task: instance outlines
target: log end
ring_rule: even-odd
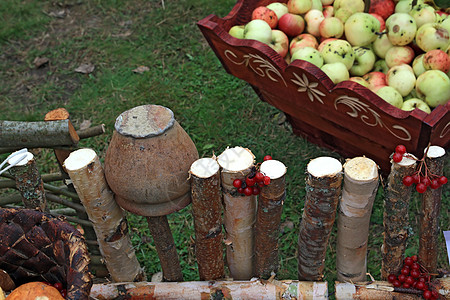
[[[51,111],[50,111],[45,115],[44,120],[47,121],[64,120],[69,119],[69,112],[64,108],[58,108]]]
[[[80,149],[75,151],[70,154],[68,158],[64,161],[64,167],[69,171],[73,171],[78,170],[88,165],[92,162],[93,162],[96,157],[97,156],[95,151],[91,149]]]
[[[237,146],[233,148],[227,148],[223,153],[219,155],[217,161],[222,168],[223,168],[225,172],[239,172],[247,169],[251,167],[254,163],[255,156],[253,154],[250,150],[242,147]]]
[[[208,178],[212,176],[218,172],[220,167],[216,160],[213,158],[201,158],[192,163],[190,170],[190,173],[195,176],[201,178]]]
[[[439,146],[431,146],[427,149],[429,150],[425,149],[428,158],[430,158],[430,159],[443,157],[446,153],[446,150],[443,148]]]
[[[334,158],[325,156],[323,157],[319,157],[314,159],[310,161],[307,167],[307,172],[311,174],[312,176],[317,177],[318,177],[334,176],[343,171],[343,167],[340,161]]]
[[[344,171],[346,176],[354,180],[359,181],[371,181],[378,178],[378,167],[376,163],[372,160],[366,157],[356,157],[346,161],[344,165]]]
[[[271,179],[276,179],[280,178],[286,174],[287,169],[285,165],[281,162],[277,160],[267,160],[262,163],[260,167],[260,171]]]
[[[398,165],[402,167],[406,167],[411,166],[416,164],[417,160],[417,158],[413,155],[409,153],[406,155],[404,155],[401,161],[397,163]]]
[[[20,151],[13,152],[10,159],[7,160],[8,164],[18,166],[23,166],[27,164],[30,161],[34,159],[34,155],[30,152],[26,151],[25,152],[22,151],[24,150],[18,150]],[[24,152],[23,153],[20,153],[20,152]]]

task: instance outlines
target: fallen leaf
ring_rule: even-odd
[[[131,35],[132,33],[132,31],[130,30],[128,30],[122,33],[114,34],[113,33],[112,37],[127,37]]]
[[[49,62],[49,59],[46,57],[36,57],[33,62],[36,68],[39,68],[45,65]]]
[[[89,74],[93,72],[95,68],[95,66],[91,64],[81,64],[77,69],[76,67],[75,72],[86,74]]]
[[[145,72],[149,71],[149,68],[145,66],[140,66],[132,71],[135,73],[137,73],[141,74]]]
[[[151,278],[151,282],[162,282],[163,280],[163,273],[161,272],[156,272],[158,273],[154,273]]]
[[[89,128],[91,125],[92,124],[90,120],[83,120],[81,124],[80,123],[80,127],[79,129],[81,130]]]
[[[50,17],[59,18],[65,18],[67,15],[67,11],[65,9],[61,9],[63,10],[53,11],[48,14]]]

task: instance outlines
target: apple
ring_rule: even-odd
[[[385,29],[385,19],[384,19],[379,15],[375,13],[369,13],[373,16],[380,22],[380,32],[383,32]]]
[[[331,41],[324,45],[324,46],[320,52],[321,52],[323,58],[325,63],[328,64],[338,62],[342,62],[346,66],[348,70],[352,67],[355,59],[353,49],[349,42],[340,39],[336,39]]]
[[[334,0],[333,4],[335,11],[336,11],[340,9],[345,9],[351,12],[352,14],[358,12],[363,12],[365,7],[365,4],[363,0]]]
[[[378,90],[382,87],[387,86],[386,78],[386,74],[385,74],[381,72],[372,71],[362,76],[364,80],[366,80],[367,81],[369,85],[369,89],[374,92]]]
[[[337,38],[329,38],[322,40],[318,46],[317,49],[321,52],[324,46],[328,43],[334,40],[337,40]]]
[[[395,9],[395,4],[393,0],[371,0],[370,2],[369,13],[374,13],[380,16],[385,20],[391,15],[394,13]]]
[[[432,108],[436,107],[439,105],[445,105],[450,98],[450,78],[443,72],[439,70],[428,70],[419,76],[416,81],[416,90],[419,95],[423,95],[427,104]]]
[[[417,31],[415,38],[417,44],[419,48],[426,52],[431,50],[438,49],[444,50],[448,47],[450,40],[449,31],[439,24],[437,23],[428,23],[421,26]]]
[[[407,111],[411,111],[417,108],[429,114],[431,113],[431,110],[427,103],[422,100],[418,98],[411,98],[404,101],[401,107],[401,109]]]
[[[378,35],[372,45],[373,50],[376,55],[380,58],[384,59],[388,50],[394,46],[390,41],[385,31],[382,34]]]
[[[321,0],[323,6],[329,6],[333,4],[334,0]]]
[[[352,76],[362,76],[372,70],[373,67],[376,59],[376,57],[374,53],[371,49],[363,47],[353,47],[353,48],[355,59],[353,64],[349,71]]]
[[[410,43],[414,40],[416,34],[417,28],[416,22],[412,16],[407,13],[393,13],[386,21],[386,29],[390,42],[394,45],[398,46],[402,46],[406,45]]]
[[[415,56],[414,50],[411,47],[407,46],[394,46],[387,51],[385,56],[385,60],[388,67],[390,68],[397,65],[406,64],[410,64],[413,60]]]
[[[280,56],[284,58],[287,54],[289,51],[289,40],[286,34],[280,30],[276,29],[272,29],[272,39],[270,44],[269,45],[270,47],[280,54]]]
[[[426,71],[426,70],[423,63],[423,59],[425,54],[421,54],[417,56],[413,59],[412,66],[415,76],[417,77]]]
[[[253,10],[251,18],[252,18],[252,20],[258,19],[266,21],[272,29],[277,28],[278,18],[275,12],[265,6],[259,6]]]
[[[440,23],[443,28],[445,28],[450,34],[450,18],[448,15],[446,18],[445,16],[445,20],[444,18],[441,23]]]
[[[349,74],[347,66],[345,65],[341,62],[335,62],[333,63],[327,63],[322,66],[321,69],[333,82],[335,84],[349,79]]]
[[[376,33],[380,32],[380,24],[378,20],[373,16],[367,13],[357,12],[350,16],[345,23],[345,34],[346,38],[352,46],[364,46],[368,45],[374,41],[377,37]]]
[[[268,45],[271,43],[272,39],[272,30],[269,24],[263,20],[258,19],[254,19],[247,23],[244,27],[244,38],[247,39],[251,39],[259,41]]]
[[[292,39],[289,46],[291,55],[295,53],[298,49],[305,47],[311,47],[316,48],[318,47],[318,43],[316,38],[312,35],[307,33],[304,33],[297,36]]]
[[[312,0],[312,5],[311,9],[314,9],[318,10],[323,11],[323,6],[321,0]]]
[[[244,25],[236,25],[232,27],[231,27],[229,31],[229,34],[234,37],[236,38],[243,39],[244,37]]]
[[[394,66],[387,71],[386,80],[388,85],[394,88],[404,97],[408,95],[415,87],[416,79],[414,72],[411,66],[406,64],[402,64],[400,65]]]
[[[403,104],[403,98],[401,94],[394,88],[390,86],[384,86],[377,90],[376,94],[381,98],[390,104],[398,108],[401,108]]]
[[[324,7],[323,11],[322,11],[325,18],[333,17],[334,15],[334,7],[330,5],[328,5]]]
[[[322,11],[314,9],[311,9],[305,14],[304,18],[306,22],[306,31],[316,37],[320,37],[319,27],[321,23],[325,18],[323,15]]]
[[[409,13],[411,10],[413,6],[413,0],[400,0],[402,1],[398,1],[395,6],[395,10],[394,13]]]
[[[448,73],[450,69],[450,57],[445,51],[437,49],[436,49],[428,51],[424,54],[423,61],[423,65],[426,70],[440,70],[445,73]]]
[[[297,14],[304,14],[309,11],[312,7],[312,0],[289,0],[287,3],[288,9],[290,13]]]
[[[432,6],[425,4],[418,4],[413,7],[409,13],[415,20],[416,22],[417,28],[420,28],[423,24],[436,22],[436,15],[435,10]]]
[[[284,14],[288,13],[288,8],[286,4],[285,3],[275,2],[274,3],[268,4],[266,7],[270,9],[276,13],[278,21]]]
[[[374,64],[373,71],[376,71],[381,72],[387,74],[389,68],[386,63],[384,59],[378,59]]]
[[[304,60],[309,62],[315,65],[319,68],[323,67],[324,61],[322,57],[322,56],[318,50],[314,48],[310,47],[306,47],[302,48],[297,51],[292,55],[291,62],[297,59]]]
[[[349,81],[352,81],[357,83],[367,88],[369,88],[369,86],[368,82],[361,77],[357,76],[354,76],[349,78]]]
[[[354,12],[346,8],[340,8],[338,9],[334,9],[334,16],[338,18],[345,24],[345,23],[348,19]]]
[[[341,20],[335,17],[328,17],[330,18],[326,18],[320,23],[319,27],[319,31],[320,35],[324,38],[341,38],[344,32],[344,25]]]
[[[294,37],[300,34],[304,31],[305,25],[305,23],[303,17],[299,15],[290,13],[286,13],[279,19],[278,24],[278,28],[290,37]]]

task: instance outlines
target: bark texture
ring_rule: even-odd
[[[323,272],[327,245],[335,219],[337,207],[341,192],[341,186],[343,177],[341,172],[321,176],[317,177],[308,172],[306,180],[306,196],[303,214],[300,226],[298,241],[298,276],[299,280],[303,280],[318,281],[323,280]]]
[[[374,282],[363,282],[355,284],[353,283],[339,283],[337,282],[335,286],[336,292],[335,291],[336,300],[362,299],[369,300],[395,300],[399,299],[406,300],[418,300],[423,299],[419,293],[421,293],[417,290],[408,289],[410,291],[415,293],[400,292],[395,289],[390,283],[382,281],[376,281]]]
[[[400,163],[392,163],[385,191],[383,219],[384,230],[383,237],[383,244],[381,249],[382,255],[381,278],[385,281],[389,274],[399,274],[402,266],[408,236],[409,218],[409,203],[413,186],[408,187],[403,185],[402,181],[405,176],[412,175],[417,167],[415,161],[403,161]]]
[[[288,280],[283,281],[279,281],[251,280],[253,281],[200,281],[176,283],[164,282],[159,283],[149,282],[106,284],[95,284],[91,291],[91,297],[100,300],[125,299],[133,300],[150,299],[162,299],[166,300],[181,299],[187,300],[210,299],[251,299],[272,300],[313,299],[317,300],[328,299],[328,288],[326,282],[312,282]]]
[[[114,195],[107,185],[102,167],[98,157],[93,150],[87,149],[81,149],[72,153],[64,163],[67,171],[94,227],[99,245],[100,250],[105,262],[106,266],[114,281],[126,281],[143,280],[145,275],[138,262],[134,252],[128,232],[128,225],[123,211],[117,204],[114,199]]]
[[[217,171],[212,175],[208,177],[202,177],[196,174],[191,167],[191,192],[192,210],[194,218],[195,242],[195,252],[197,261],[200,280],[216,280],[224,277],[223,237],[222,230],[222,202],[219,167],[217,163],[214,159],[203,158],[202,160],[209,160],[211,164],[215,164]]]
[[[419,249],[418,254],[421,264],[431,273],[436,273],[437,269],[437,262],[439,247],[439,242],[438,240],[440,232],[439,221],[440,223],[440,215],[442,195],[442,187],[435,189],[428,188],[422,196],[420,218],[419,241]],[[431,158],[427,155],[426,159],[426,163],[429,172],[438,176],[442,176],[443,174],[445,159],[445,150],[442,149],[443,155],[439,157]]]
[[[148,225],[155,244],[160,261],[162,269],[164,280],[172,282],[183,281],[183,277],[180,264],[173,237],[168,223],[167,216],[161,216],[157,217],[147,217]]]
[[[370,218],[373,204],[376,194],[378,186],[378,166],[371,160],[364,157],[358,157],[347,161],[344,166],[344,181],[337,225],[337,238],[336,255],[337,281],[348,281],[357,282],[366,280],[367,264],[367,250]]]

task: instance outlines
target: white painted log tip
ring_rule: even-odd
[[[252,166],[254,163],[255,156],[253,154],[249,149],[237,146],[233,148],[228,148],[223,152],[218,157],[217,161],[222,168],[226,171],[233,172],[238,172],[246,169]]]
[[[11,158],[7,161],[9,165],[22,166],[26,165],[28,162],[34,159],[34,155],[30,152],[27,151],[20,154],[19,154],[21,150],[14,152],[11,154]]]
[[[351,159],[350,159],[345,162],[344,167],[345,175],[355,180],[360,181],[365,181],[369,180],[370,181],[378,177],[378,167],[376,163],[372,160],[366,157],[356,157]]]
[[[334,158],[325,156],[323,157],[319,157],[311,160],[307,167],[307,172],[313,176],[318,178],[328,176],[334,176],[343,171],[343,167],[340,161]]]
[[[398,165],[406,167],[406,166],[410,166],[416,163],[417,161],[417,159],[413,154],[407,153],[405,154],[404,154],[402,159],[398,164]]]
[[[266,176],[270,177],[271,180],[280,178],[286,174],[287,170],[287,169],[285,165],[281,162],[277,160],[268,160],[263,162],[260,167],[260,172],[264,174]]]
[[[218,172],[220,167],[216,160],[213,158],[201,158],[192,163],[190,170],[190,173],[200,178],[208,178],[212,176]]]
[[[427,149],[423,150],[426,152],[428,158],[432,159],[434,158],[438,158],[443,156],[446,154],[446,150],[443,148],[439,146],[430,146],[427,152]]]
[[[80,149],[75,151],[70,154],[68,158],[64,161],[64,166],[68,171],[76,170],[80,169],[91,163],[95,158],[97,155],[95,151],[91,149],[85,148],[84,149]]]

